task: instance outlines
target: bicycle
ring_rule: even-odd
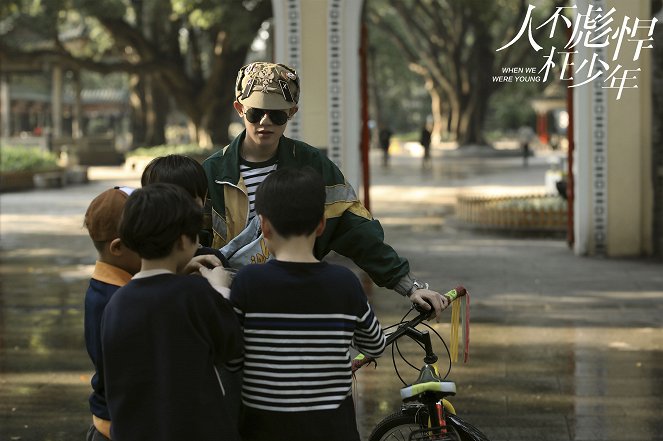
[[[456,387],[454,381],[446,381],[451,369],[452,354],[443,338],[431,327],[423,322],[431,316],[434,311],[413,307],[419,312],[418,316],[406,322],[404,321],[412,309],[396,325],[396,330],[386,336],[387,345],[392,345],[392,357],[397,375],[406,386],[400,392],[403,403],[399,411],[386,417],[377,424],[369,437],[369,441],[388,441],[395,440],[422,441],[433,440],[456,441],[490,441],[480,430],[458,417],[454,408],[447,398],[456,394]],[[416,342],[424,349],[423,367],[419,371],[419,376],[413,384],[407,385],[398,372],[395,361],[394,345],[402,358],[397,342],[402,336],[408,336]],[[440,376],[437,364],[438,358],[433,350],[430,333],[415,328],[422,323],[434,332],[443,344],[449,357],[449,367],[444,377]],[[458,287],[445,294],[451,302],[466,295],[466,288]],[[353,363],[353,372],[375,360],[359,355]],[[414,366],[405,360],[410,366]]]

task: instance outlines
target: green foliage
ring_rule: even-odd
[[[394,135],[393,138],[394,139],[398,141],[403,143],[408,142],[419,142],[420,138],[420,131],[409,131],[407,132],[400,132]]]
[[[81,74],[81,80],[83,89],[128,89],[128,75],[124,73],[114,73],[103,75],[94,72],[84,71]]]
[[[492,75],[500,75],[501,68],[527,66],[541,68],[544,63],[541,53],[548,53],[551,46],[563,47],[565,34],[559,22],[553,39],[549,38],[550,27],[535,29],[536,39],[545,49],[537,53],[530,45],[526,35],[502,52],[496,50],[511,41],[519,30],[528,4],[535,4],[533,23],[540,25],[555,11],[552,7],[558,0],[531,0],[527,2],[515,0],[367,0],[368,21],[370,25],[371,44],[376,48],[377,69],[385,79],[380,90],[389,113],[398,121],[409,117],[399,115],[398,109],[412,97],[399,83],[417,84],[404,73],[409,68],[428,80],[431,97],[440,108],[434,116],[438,130],[445,130],[448,123],[450,133],[461,143],[471,144],[484,142],[482,133],[486,121],[493,126],[487,128],[493,130],[497,124],[504,124],[504,129],[520,126],[528,122],[532,114],[529,104],[530,99],[540,94],[543,84],[539,83],[532,87],[520,83],[517,90],[492,81]],[[420,78],[417,90],[421,93],[425,86]],[[548,81],[556,77],[551,71]]]
[[[410,69],[402,54],[389,37],[375,27],[371,27],[368,32],[369,38],[369,65],[372,71],[371,80],[377,83],[369,90],[374,94],[380,109],[380,118],[384,124],[390,127],[396,132],[407,131],[416,131],[426,120],[431,111],[431,99],[425,88],[423,78]],[[377,118],[373,114],[370,118]]]
[[[1,158],[0,165],[0,172],[6,173],[7,172],[32,171],[43,171],[58,168],[57,158],[53,153],[44,151],[37,147],[14,146],[2,145],[0,148],[0,154]]]
[[[423,77],[410,69],[410,62],[393,40],[382,28],[369,20],[368,25],[369,50],[370,92],[378,107],[375,111],[377,115],[370,115],[373,119],[378,118],[393,131],[398,133],[412,131],[416,133],[431,112],[431,99],[425,89]],[[388,22],[393,26],[398,26],[400,22],[393,9],[381,0],[369,0],[369,8],[375,8],[382,14],[382,19]]]
[[[247,53],[262,23],[271,17],[271,0],[5,0],[0,3],[0,59],[10,56],[20,62],[63,60],[72,69],[97,72],[102,75],[121,72],[125,77],[113,79],[114,87],[126,87],[131,74],[132,102],[136,142],[161,142],[162,123],[171,109],[186,114],[190,126],[195,127],[197,140],[202,143],[227,142],[227,126],[232,112],[232,86],[237,70],[246,60]],[[100,84],[99,79],[86,76],[83,84]],[[151,139],[143,139],[141,132],[158,133]],[[173,107],[161,105],[167,94]],[[112,87],[104,76],[100,87]],[[148,122],[145,116],[151,112],[158,115]]]
[[[165,145],[139,148],[126,153],[125,157],[142,156],[159,157],[174,154],[189,156],[197,156],[208,155],[212,153],[209,149],[202,148],[196,144],[184,144],[182,145]]]
[[[566,200],[557,195],[546,195],[544,196],[537,196],[519,197],[507,198],[497,201],[492,204],[493,208],[501,210],[535,211],[539,211],[543,212],[550,211],[562,211],[566,210],[567,204]]]
[[[91,16],[100,16],[119,19],[124,17],[126,18],[130,12],[133,2],[126,0],[70,0],[65,3],[70,3],[68,8],[64,4],[65,2],[61,1],[65,7],[65,9],[71,9],[80,10],[83,14]],[[139,6],[142,2],[137,2]]]
[[[536,115],[530,104],[530,100],[541,94],[540,84],[536,83],[514,83],[506,86],[492,95],[490,102],[485,127],[486,131],[496,131],[500,132],[513,131],[517,130],[521,127],[528,126],[534,127]]]

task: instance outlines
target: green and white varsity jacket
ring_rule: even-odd
[[[370,276],[377,285],[393,289],[404,295],[412,289],[414,279],[411,275],[408,261],[400,257],[393,248],[384,242],[384,233],[380,224],[359,201],[354,190],[334,163],[319,150],[305,143],[282,136],[277,147],[278,167],[292,166],[297,167],[310,166],[321,173],[326,184],[326,202],[325,207],[326,227],[324,233],[315,241],[314,254],[320,260],[332,250],[351,259]],[[244,131],[225,147],[202,162],[208,179],[208,199],[206,203],[207,213],[211,212],[212,246],[221,250],[233,267],[238,268],[251,263],[263,263],[271,257],[261,233],[257,216],[248,225],[249,203],[246,187],[240,175],[239,166],[240,158],[239,151],[245,136]]]

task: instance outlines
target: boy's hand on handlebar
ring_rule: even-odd
[[[416,289],[409,297],[412,302],[422,307],[424,309],[431,310],[431,304],[435,312],[431,318],[437,318],[441,312],[449,306],[449,299],[437,292],[429,289]]]

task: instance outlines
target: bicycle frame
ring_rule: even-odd
[[[400,338],[406,336],[419,343],[423,346],[425,353],[424,360],[424,365],[420,370],[420,375],[417,382],[428,380],[441,381],[437,365],[438,357],[433,350],[429,331],[419,331],[415,327],[432,315],[430,311],[420,310],[420,314],[408,322],[401,325],[392,333],[386,336],[386,344],[390,345]],[[422,421],[434,435],[444,436],[446,433],[446,422],[445,413],[448,411],[455,412],[451,403],[439,397],[438,394],[427,392],[420,395],[415,401],[422,404],[427,410],[428,415],[427,422]],[[416,405],[411,406],[409,410],[419,413],[420,407]],[[404,405],[403,410],[408,412],[408,406]]]
[[[386,345],[392,345],[400,338],[406,336],[418,343],[424,350],[424,365],[419,371],[419,377],[414,383],[401,389],[401,397],[403,401],[400,411],[388,416],[377,424],[370,436],[371,440],[391,439],[395,433],[398,437],[409,433],[409,440],[435,440],[488,441],[488,439],[479,429],[458,417],[454,408],[445,398],[456,394],[456,387],[454,383],[441,378],[437,365],[438,357],[433,350],[430,333],[426,330],[422,331],[415,328],[433,315],[433,310],[425,310],[413,304],[419,315],[409,321],[398,324],[394,331],[386,335]],[[360,354],[352,363],[353,373],[364,365],[376,361]],[[460,286],[444,295],[451,301],[468,294],[465,288]],[[438,335],[445,347],[449,350],[441,336]],[[394,366],[399,377],[398,370],[394,361]],[[453,357],[449,354],[450,364]],[[453,337],[453,319],[452,321],[452,339]],[[467,345],[465,349],[467,357]],[[444,378],[449,374],[448,370]]]

